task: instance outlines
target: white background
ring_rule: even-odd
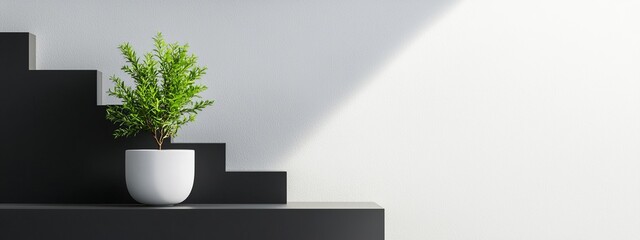
[[[118,68],[124,63],[115,46],[128,40],[140,51],[150,51],[152,35],[161,30],[169,41],[187,42],[210,70],[203,80],[210,88],[203,96],[217,100],[216,104],[202,113],[196,123],[184,128],[178,142],[227,142],[228,170],[287,170],[289,201],[374,201],[386,208],[387,239],[506,239],[640,239],[640,1],[515,1],[511,0],[409,1],[376,0],[280,1],[89,1],[0,1],[0,31],[29,31],[37,36],[37,69],[99,69],[106,75],[124,75]]]

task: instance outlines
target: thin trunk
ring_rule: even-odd
[[[161,138],[157,139],[159,138],[156,138],[156,142],[158,146],[159,150],[162,150],[163,139]]]
[[[158,146],[158,149],[161,150],[162,150],[163,139],[162,138],[158,138],[158,136],[155,130],[153,133],[152,132],[155,141]]]

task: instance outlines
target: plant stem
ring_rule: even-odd
[[[158,145],[158,149],[161,150],[162,150],[163,139],[159,139],[157,134],[156,131],[153,131],[152,134],[157,145]]]
[[[162,150],[163,139],[161,137],[160,139],[156,138],[156,142],[158,145],[159,150]]]

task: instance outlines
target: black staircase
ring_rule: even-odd
[[[35,36],[28,33],[0,33],[0,127],[0,239],[244,239],[324,239],[375,240],[384,238],[384,210],[375,204],[365,203],[287,203],[286,172],[225,172],[225,144],[191,143],[165,143],[167,149],[196,149],[196,170],[194,186],[191,194],[184,204],[172,207],[152,207],[137,205],[127,192],[124,174],[124,154],[126,149],[143,148],[155,148],[152,138],[147,136],[116,140],[111,136],[114,128],[105,118],[105,106],[99,106],[101,73],[95,70],[35,70]]]

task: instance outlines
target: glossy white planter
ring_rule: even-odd
[[[192,189],[194,180],[195,164],[195,154],[194,150],[184,150],[180,149],[162,150],[141,149],[139,150],[126,150],[125,162],[126,182],[129,193],[138,202],[151,205],[173,205],[183,202],[189,195]]]

